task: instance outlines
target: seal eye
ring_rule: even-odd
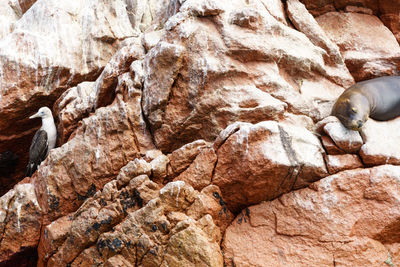
[[[351,109],[353,113],[357,113],[357,109],[354,107],[351,108]]]

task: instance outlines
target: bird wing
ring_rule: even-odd
[[[47,133],[45,130],[41,130],[39,129],[35,134],[32,140],[29,153],[29,161],[34,163],[38,165],[46,158],[48,149],[48,138]]]

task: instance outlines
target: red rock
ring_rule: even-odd
[[[318,16],[326,13],[336,11],[334,0],[321,0],[317,1],[311,0],[301,0],[302,3],[305,4],[310,13],[314,16]]]
[[[352,74],[356,81],[364,80],[385,75],[397,75],[400,64],[400,47],[398,43],[390,30],[386,28],[383,24],[377,17],[365,14],[353,13],[346,13],[330,12],[316,18],[319,24],[333,41],[339,46],[348,68]]]
[[[284,22],[285,14],[276,15],[283,11],[275,1],[270,6],[257,1],[248,6],[239,1],[234,1],[228,5],[224,2],[220,4],[213,1],[205,1],[190,7],[193,2],[189,1],[182,6],[182,11],[169,19],[166,24],[167,33],[162,37],[160,42],[145,56],[144,112],[149,121],[156,145],[163,153],[171,152],[184,145],[199,139],[213,141],[226,126],[237,121],[256,123],[267,120],[279,120],[286,111],[309,116],[316,120],[325,117],[331,111],[327,107],[352,80],[344,65],[332,64],[326,56],[326,51],[316,46],[303,34],[288,27]],[[210,24],[201,17],[205,14],[221,14],[221,8],[226,15],[213,16]],[[266,7],[274,10],[273,15],[266,11]]]
[[[47,266],[58,266],[72,262],[83,251],[97,240],[101,233],[109,231],[115,225],[122,221],[129,211],[137,209],[141,207],[158,194],[158,186],[154,183],[150,181],[146,174],[134,178],[125,186],[118,190],[117,185],[117,181],[113,181],[107,184],[101,192],[97,193],[94,197],[87,200],[83,205],[80,210],[73,214],[72,221],[69,229],[65,229],[69,232],[57,241],[57,243],[53,242],[53,247],[43,246],[46,249],[44,254],[50,255]],[[124,172],[120,175],[126,176],[128,172],[136,172],[133,164],[126,166]],[[47,258],[42,258],[41,261],[46,262]],[[120,179],[119,175],[116,180]]]
[[[18,185],[0,198],[0,263],[6,266],[14,266],[30,260],[25,259],[35,254],[31,250],[36,248],[38,244],[40,235],[40,230],[42,225],[41,216],[41,209],[37,201],[33,185],[28,183]]]
[[[349,154],[345,154],[343,155],[327,155],[325,158],[328,171],[330,174],[334,174],[341,171],[360,168],[364,166],[363,165],[358,156],[359,155]]]
[[[90,266],[96,262],[102,262],[106,264],[140,264],[144,266],[171,266],[195,264],[197,266],[222,266],[223,262],[222,255],[219,245],[221,238],[220,229],[214,224],[214,218],[223,229],[228,225],[232,217],[229,211],[224,212],[220,203],[224,203],[219,194],[219,198],[215,197],[220,190],[215,186],[209,186],[200,193],[181,181],[168,183],[159,193],[158,197],[153,197],[150,201],[144,200],[142,208],[129,210],[126,217],[110,231],[111,229],[105,231],[100,227],[99,233],[103,232],[97,240],[95,245],[82,250],[82,242],[80,242],[81,252],[70,265],[73,266]],[[77,252],[76,245],[67,239],[59,250],[50,260],[48,266],[59,266],[58,263],[67,263]],[[77,219],[71,225],[78,227],[72,233],[81,232],[85,229],[84,225],[92,225],[93,222],[87,223],[81,220],[87,218],[84,214],[89,212],[82,208],[82,213],[78,212],[73,216]],[[104,195],[104,189],[101,194],[97,194],[90,202]],[[115,196],[115,188],[109,186],[110,193]],[[115,205],[115,200],[109,201],[107,205]],[[84,239],[85,235],[73,234],[77,237]],[[131,184],[141,178],[137,177],[131,180]],[[138,189],[141,197],[144,188]],[[94,205],[92,211],[97,209]],[[86,241],[86,245],[91,244]]]
[[[325,136],[321,136],[321,141],[323,146],[327,152],[327,154],[332,155],[338,155],[345,154],[345,152],[338,147],[336,145],[330,137],[323,135]]]
[[[226,231],[223,243],[225,265],[248,266],[282,266],[322,265],[331,266],[335,265],[348,266],[384,266],[390,255],[386,243],[393,250],[394,246],[389,244],[398,243],[397,232],[400,210],[398,205],[400,182],[400,167],[387,165],[368,169],[361,169],[342,172],[325,178],[315,183],[309,188],[302,189],[282,196],[278,199],[251,207],[241,213]]]
[[[291,190],[303,187],[327,175],[326,169],[322,154],[323,150],[319,141],[313,134],[304,128],[281,124],[271,121],[265,121],[255,125],[242,123],[239,129],[230,135],[217,151],[218,161],[214,173],[213,183],[219,187],[230,210],[236,212],[247,206],[275,198]],[[227,128],[226,132],[231,132],[230,127],[236,127],[232,125]]]
[[[202,148],[197,156],[188,168],[175,178],[174,177],[174,182],[179,180],[184,181],[195,189],[197,190],[201,190],[205,187],[211,184],[213,173],[217,160],[217,156],[215,151],[211,148]]]
[[[54,221],[50,224],[44,227],[41,234],[40,242],[38,248],[38,253],[39,255],[38,266],[45,266],[49,258],[56,252],[58,247],[62,245],[62,244],[68,236],[70,232],[73,218],[72,216],[67,215]]]
[[[28,162],[28,153],[30,144],[35,131],[39,128],[40,120],[36,122],[29,121],[28,117],[33,114],[42,106],[51,107],[58,97],[69,88],[75,86],[84,81],[94,81],[110,58],[117,50],[119,41],[133,35],[134,32],[128,17],[128,11],[117,7],[124,5],[122,0],[118,0],[111,5],[102,2],[97,5],[93,5],[89,2],[59,1],[48,2],[40,1],[32,5],[34,1],[27,0],[13,1],[11,9],[18,14],[19,20],[13,23],[12,31],[5,37],[1,38],[0,47],[1,62],[0,67],[1,78],[0,101],[0,152],[10,150],[19,156],[19,161],[16,172],[12,179],[4,180],[4,187],[9,189],[24,177],[25,169]],[[120,11],[119,15],[115,16],[116,9]],[[6,8],[10,8],[7,3]]]
[[[82,204],[83,200],[92,195],[105,184],[116,177],[121,167],[134,158],[139,156],[141,144],[136,144],[136,136],[129,119],[126,104],[117,98],[113,104],[107,107],[98,109],[95,114],[85,119],[73,138],[67,143],[60,147],[53,150],[37,171],[37,183],[36,190],[40,204],[45,215],[45,221],[50,222],[55,219],[76,210]],[[141,128],[137,133],[142,134]],[[63,188],[61,193],[58,188]],[[118,115],[125,114],[125,116]]]
[[[209,146],[209,143],[208,143],[203,140],[196,140],[196,141],[185,145],[168,155],[172,172],[169,176],[175,177],[190,166],[202,149]]]

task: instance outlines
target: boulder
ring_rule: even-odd
[[[275,200],[256,205],[242,211],[228,228],[225,233],[223,244],[224,260],[226,265],[245,266],[281,266],[285,265],[294,266],[308,265],[345,266],[383,266],[392,264],[393,248],[397,246],[400,241],[398,233],[400,210],[397,204],[400,198],[399,191],[400,166],[386,165],[368,169],[349,170],[324,178],[307,188],[286,194]]]

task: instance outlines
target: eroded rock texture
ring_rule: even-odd
[[[400,176],[399,134],[400,118],[385,122],[368,120],[360,132],[348,131],[336,118],[329,116],[332,105],[338,96],[356,81],[387,75],[398,75],[400,71],[399,5],[396,1],[202,0],[119,0],[79,1],[3,1],[0,17],[0,266],[353,266],[398,266],[400,259],[398,192]],[[42,106],[50,106],[57,125],[58,143],[31,178],[23,177],[32,136],[40,124],[27,118]]]

